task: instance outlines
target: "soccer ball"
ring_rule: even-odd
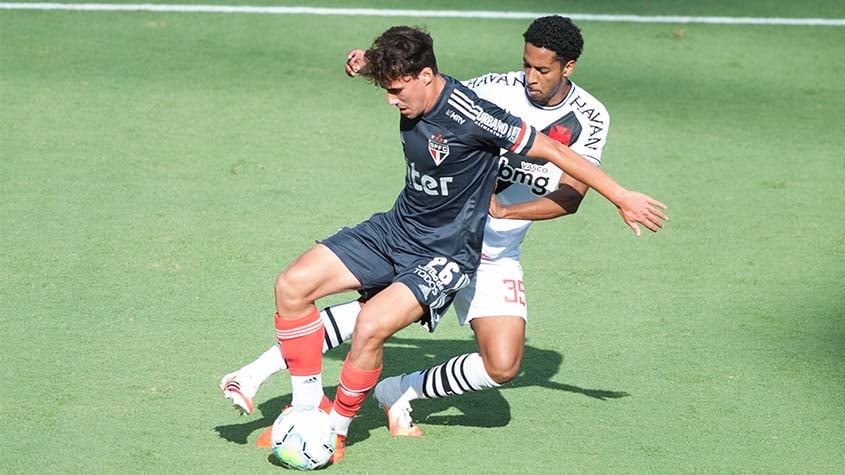
[[[274,454],[283,465],[290,468],[302,470],[312,470],[320,468],[329,463],[336,447],[336,434],[333,428],[329,415],[318,408],[309,407],[290,407],[283,411],[274,422],[271,430],[272,446]]]

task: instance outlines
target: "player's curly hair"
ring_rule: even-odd
[[[430,67],[434,73],[438,72],[433,46],[433,40],[429,34],[422,29],[406,26],[395,26],[387,30],[374,40],[373,44],[365,53],[367,67],[359,73],[376,85],[384,88],[397,79],[408,76],[416,78],[425,67]]]
[[[557,15],[552,15],[538,18],[532,22],[523,35],[525,41],[539,47],[554,51],[558,60],[564,64],[569,61],[578,59],[583,49],[583,39],[580,29],[572,23],[571,19]]]

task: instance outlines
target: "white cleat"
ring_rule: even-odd
[[[223,392],[224,397],[230,400],[234,409],[242,416],[251,414],[254,408],[253,399],[261,383],[256,384],[249,376],[237,372],[233,372],[226,375],[221,379],[219,387]]]
[[[409,402],[401,388],[401,380],[402,376],[395,376],[384,379],[375,386],[374,396],[379,403],[379,406],[384,409],[388,419],[388,427],[391,434],[395,436],[418,437],[422,435],[421,430],[413,424],[413,421],[410,415],[412,409]]]

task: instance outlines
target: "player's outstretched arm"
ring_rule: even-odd
[[[638,223],[653,232],[657,232],[668,218],[661,210],[666,210],[666,205],[642,193],[627,190],[616,182],[601,170],[573,151],[568,147],[551,139],[544,134],[538,133],[533,145],[526,155],[550,161],[577,180],[593,188],[617,207],[622,218],[638,237],[641,233]]]

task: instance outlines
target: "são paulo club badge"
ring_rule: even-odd
[[[449,154],[449,147],[448,142],[439,132],[438,134],[431,136],[428,143],[429,152],[436,165],[440,165],[445,160]]]

